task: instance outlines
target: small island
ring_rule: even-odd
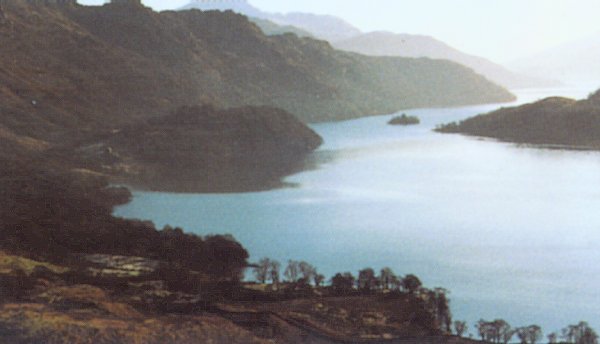
[[[409,116],[404,113],[400,116],[396,116],[391,119],[388,123],[390,125],[400,125],[405,126],[412,125],[416,125],[420,124],[420,120],[418,117],[414,116]]]

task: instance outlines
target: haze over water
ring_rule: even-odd
[[[398,274],[416,273],[427,287],[443,286],[449,290],[454,318],[468,320],[470,332],[475,333],[474,323],[479,319],[503,318],[516,327],[538,323],[547,334],[585,319],[595,328],[600,328],[599,306],[600,296],[600,211],[600,153],[539,149],[457,135],[439,134],[431,131],[438,124],[457,120],[495,109],[502,105],[485,105],[461,108],[408,110],[403,112],[420,117],[420,126],[400,127],[386,125],[391,116],[379,116],[344,122],[312,125],[326,142],[314,156],[324,162],[319,169],[301,173],[287,178],[298,187],[257,193],[213,195],[134,192],[134,201],[115,210],[117,216],[152,220],[160,227],[169,224],[203,235],[214,233],[232,233],[250,252],[252,262],[266,256],[285,263],[289,259],[309,261],[329,278],[335,273],[371,267],[377,270],[388,265]],[[518,91],[519,102],[527,102],[554,94],[584,98],[591,88]]]

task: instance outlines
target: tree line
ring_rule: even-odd
[[[540,325],[532,325],[514,328],[503,319],[498,319],[491,321],[480,319],[475,326],[482,341],[500,344],[509,344],[515,336],[521,344],[535,344],[541,341],[543,337],[543,333]],[[575,325],[570,325],[563,329],[560,335],[554,332],[547,335],[548,344],[598,344],[598,336],[588,323],[582,321]],[[455,333],[461,337],[466,330],[466,323],[458,324],[455,321]]]
[[[465,336],[469,327],[465,321],[458,320],[452,321],[452,316],[449,304],[448,291],[443,288],[426,289],[417,275],[409,274],[402,276],[398,275],[389,267],[382,268],[378,275],[372,267],[359,270],[356,276],[350,272],[342,272],[334,274],[325,286],[326,279],[324,275],[320,274],[314,266],[304,261],[289,260],[285,267],[277,260],[263,258],[253,265],[253,273],[257,282],[263,284],[271,284],[276,290],[284,286],[311,288],[327,288],[332,295],[344,296],[355,295],[370,295],[378,293],[393,293],[402,294],[422,301],[424,307],[431,315],[440,330],[448,334],[452,333],[460,337]],[[492,321],[481,319],[474,325],[478,335],[482,341],[498,344],[507,344],[516,339],[522,344],[537,344],[544,338],[541,326],[535,324],[514,328],[506,321],[502,319],[496,319]],[[553,332],[546,336],[548,343],[553,344],[598,344],[598,335],[587,323],[582,321],[575,325],[570,325],[561,330],[560,334]]]
[[[432,315],[433,319],[438,325],[439,329],[447,333],[452,333],[452,317],[449,305],[448,290],[441,288],[428,289],[423,287],[421,280],[415,274],[409,274],[402,276],[395,274],[391,268],[387,267],[381,269],[378,275],[372,267],[359,270],[356,276],[350,272],[337,273],[328,280],[329,285],[325,285],[326,279],[324,275],[320,274],[314,266],[304,261],[289,260],[284,268],[280,262],[267,258],[263,258],[253,265],[253,271],[256,282],[263,284],[270,283],[276,291],[284,285],[288,287],[313,288],[327,288],[332,295],[342,296],[355,295],[370,295],[378,293],[394,293],[398,295],[403,295],[423,301],[424,308]],[[281,274],[283,270],[283,279]]]

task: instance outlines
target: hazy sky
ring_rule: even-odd
[[[250,3],[266,11],[283,12],[298,11],[322,14],[331,14],[341,17],[364,31],[384,30],[402,33],[423,34],[433,36],[463,51],[489,58],[498,62],[506,62],[516,58],[529,55],[564,42],[600,33],[600,21],[598,17],[600,10],[600,0],[372,0],[368,1],[350,0],[250,0]],[[177,8],[186,4],[188,0],[142,0],[145,4],[159,10]],[[102,4],[105,0],[78,0],[83,4]]]

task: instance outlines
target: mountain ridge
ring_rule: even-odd
[[[191,2],[178,9],[183,10],[198,9],[204,11],[225,11],[230,10],[247,16],[250,18],[257,18],[271,21],[276,24],[284,26],[293,26],[305,30],[318,37],[328,41],[332,41],[349,38],[361,34],[360,30],[342,19],[331,15],[320,15],[300,12],[282,13],[274,13],[266,12],[252,5],[247,0],[221,1],[212,1],[192,0]]]
[[[399,34],[384,31],[368,32],[345,40],[333,42],[333,46],[338,49],[374,56],[390,56],[411,57],[415,58],[424,57],[454,61],[470,68],[494,82],[509,88],[524,88],[544,86],[555,86],[561,84],[558,82],[515,73],[496,63],[484,58],[462,52],[435,38],[427,35]]]
[[[112,4],[101,6],[57,5],[33,5],[23,2],[3,4],[6,21],[0,27],[0,83],[0,111],[3,115],[1,125],[17,134],[45,141],[81,140],[102,130],[108,131],[145,118],[163,116],[182,106],[212,103],[219,107],[234,107],[250,105],[278,107],[292,113],[305,122],[331,121],[392,112],[408,107],[443,106],[509,101],[515,98],[508,91],[453,63],[423,59],[377,58],[336,51],[326,42],[291,35],[267,36],[245,17],[230,12],[172,11],[157,13],[147,8]]]

